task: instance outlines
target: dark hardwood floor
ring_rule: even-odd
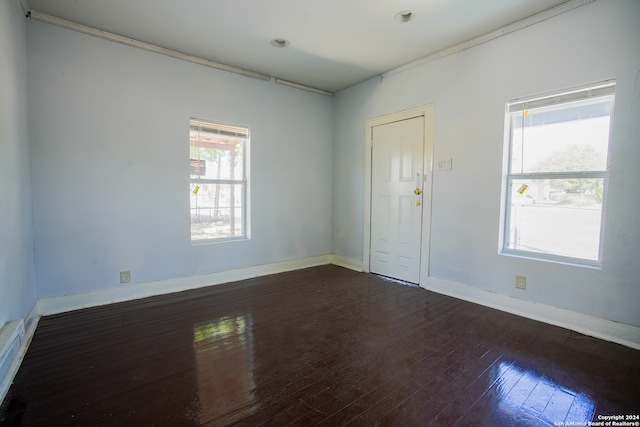
[[[640,352],[629,348],[417,288],[333,266],[324,266],[201,289],[66,313],[42,318],[19,372],[0,409],[0,425],[49,426],[225,426],[306,426],[311,425],[348,426],[550,426],[599,420],[599,416],[640,415]]]

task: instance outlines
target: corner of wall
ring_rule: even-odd
[[[359,272],[363,272],[363,264],[361,260],[356,259],[336,254],[330,254],[330,263],[341,267],[353,270]]]

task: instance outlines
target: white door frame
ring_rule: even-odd
[[[424,172],[423,195],[422,238],[420,278],[421,283],[424,275],[429,276],[429,263],[431,216],[433,161],[433,104],[365,120],[365,164],[364,197],[363,272],[370,272],[371,219],[372,163],[372,149],[373,127],[416,117],[424,116]]]

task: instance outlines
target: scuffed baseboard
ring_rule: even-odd
[[[39,299],[25,319],[10,322],[4,326],[0,333],[0,402],[4,399],[29,345],[35,331],[40,316],[65,312],[83,308],[103,305],[210,286],[267,275],[307,268],[321,265],[332,264],[359,272],[363,271],[363,264],[361,260],[335,254],[324,255],[213,273],[207,275],[187,277],[104,289],[85,293]],[[562,327],[587,335],[609,341],[640,350],[640,328],[546,305],[491,292],[468,285],[429,277],[421,286],[429,290],[535,320]]]
[[[312,267],[331,263],[331,255],[323,255],[321,256],[311,257],[275,263],[259,265],[240,269],[223,271],[204,275],[187,277],[123,286],[113,287],[84,293],[62,296],[43,298],[39,300],[39,315],[50,315],[84,308],[104,305],[199,288],[278,273]]]
[[[4,400],[23,359],[35,331],[39,318],[37,302],[32,308],[28,316],[24,319],[15,320],[7,323],[0,330],[0,403]]]
[[[572,330],[583,334],[640,350],[640,327],[621,323],[555,307],[488,291],[464,284],[433,278],[429,278],[426,283],[420,284],[423,288],[436,292],[531,319]]]

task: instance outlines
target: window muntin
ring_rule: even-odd
[[[601,85],[527,100],[517,100],[507,104],[507,117],[509,125],[509,167],[507,179],[506,208],[502,252],[544,259],[597,266],[601,264],[602,226],[608,167],[609,135],[614,96],[615,83],[607,82]]]
[[[191,241],[213,241],[247,239],[247,156],[249,140],[249,131],[248,127],[227,125],[195,119],[190,119],[190,207]]]

